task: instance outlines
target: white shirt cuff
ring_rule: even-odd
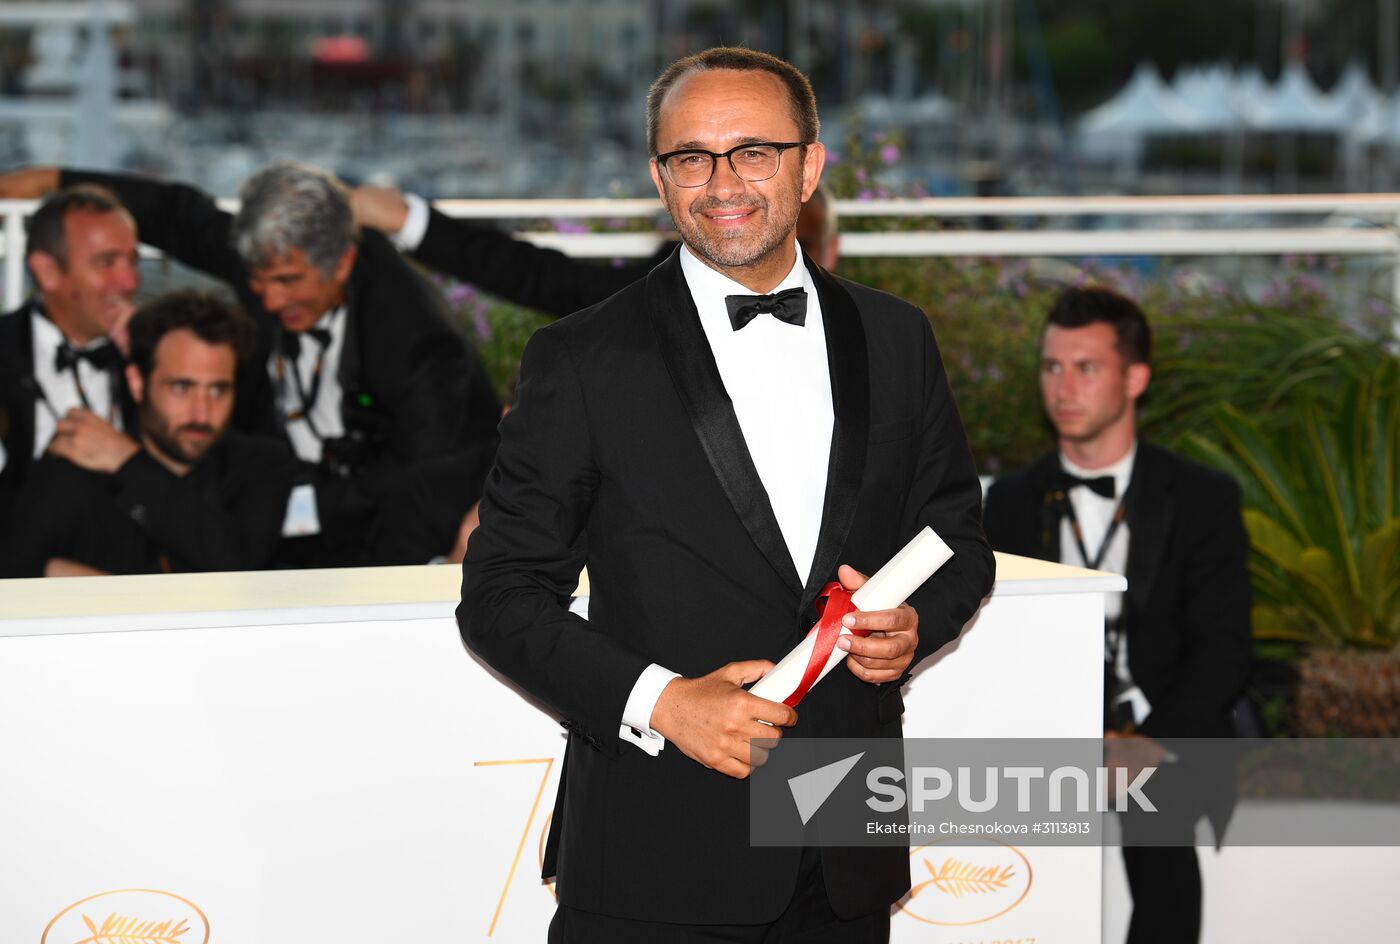
[[[407,206],[407,216],[403,225],[398,232],[390,234],[390,239],[401,252],[412,252],[419,247],[425,235],[430,215],[428,202],[419,195],[405,192],[403,197]]]
[[[656,756],[665,745],[665,738],[650,727],[651,715],[663,690],[678,674],[653,663],[643,670],[635,684],[625,706],[619,733],[619,738],[634,744],[651,756]]]

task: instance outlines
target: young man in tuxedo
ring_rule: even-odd
[[[893,848],[752,848],[748,836],[749,740],[778,735],[900,737],[901,687],[913,665],[955,637],[992,585],[993,561],[980,527],[980,488],[927,318],[899,299],[833,277],[800,254],[793,234],[801,205],[816,187],[824,161],[814,97],[804,76],[788,64],[755,50],[719,48],[680,60],[658,77],[647,99],[652,178],[685,244],[641,282],[535,333],[524,354],[516,404],[502,422],[502,442],[467,553],[458,621],[468,645],[492,666],[560,713],[570,733],[543,871],[559,878],[551,941],[761,941],[808,934],[823,940],[876,941],[888,936],[889,906],[910,888],[907,851]],[[850,642],[848,661],[811,691],[797,711],[744,691],[810,628],[816,594],[834,577],[853,588],[927,524],[953,546],[955,557],[898,609],[854,615],[854,624],[876,633]],[[592,581],[589,620],[567,611],[568,595],[585,563]]]
[[[131,406],[121,376],[123,358],[111,338],[124,339],[125,324],[132,314],[139,281],[135,222],[112,193],[93,186],[74,186],[50,195],[29,219],[27,264],[37,289],[36,296],[19,309],[0,318],[0,534],[15,494],[22,488],[33,462],[46,451],[60,419],[72,409],[86,409],[119,429],[129,423]]]
[[[279,439],[245,436],[227,430],[234,406],[236,365],[251,354],[254,330],[245,315],[225,303],[193,293],[179,291],[151,302],[129,319],[129,360],[124,375],[140,417],[130,436],[87,409],[73,409],[60,419],[46,455],[36,462],[15,510],[15,526],[8,536],[9,571],[20,576],[62,576],[254,569],[269,566],[295,466],[290,452]]]
[[[405,470],[418,463],[494,448],[500,408],[478,356],[452,321],[443,297],[381,234],[356,228],[346,189],[321,169],[294,162],[277,162],[254,174],[243,186],[237,215],[220,210],[212,198],[190,187],[133,176],[37,167],[0,176],[0,196],[33,197],[61,184],[93,182],[114,190],[133,214],[143,240],[188,265],[228,282],[258,327],[258,348],[251,376],[246,376],[234,425],[243,430],[282,432],[303,464],[284,527],[295,540],[284,543],[279,562],[289,566],[330,566],[361,562],[365,535],[389,488]],[[463,493],[480,492],[478,481],[462,483]]]
[[[1136,408],[1150,381],[1151,332],[1142,311],[1130,300],[1105,288],[1070,288],[1055,300],[1042,334],[1040,382],[1044,409],[1058,436],[1059,448],[1021,472],[998,479],[988,492],[984,514],[986,533],[995,550],[1125,574],[1129,589],[1106,600],[1105,725],[1110,765],[1117,759],[1129,767],[1159,766],[1159,783],[1191,773],[1201,779],[1223,772],[1162,766],[1168,752],[1155,738],[1225,738],[1233,734],[1231,711],[1246,682],[1252,660],[1247,540],[1242,523],[1240,489],[1230,478],[1137,438]],[[1201,811],[1211,815],[1218,837],[1229,814],[1228,804],[1180,816],[1179,845],[1122,849],[1135,908],[1128,937],[1131,943],[1196,941],[1199,937],[1201,889],[1193,826]],[[1125,821],[1125,839],[1134,824]]]

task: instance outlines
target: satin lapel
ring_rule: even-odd
[[[660,350],[675,388],[717,479],[754,543],[795,595],[801,591],[801,582],[726,391],[681,268],[677,252],[646,276],[646,299]]]
[[[833,406],[834,422],[822,521],[812,565],[799,612],[806,612],[826,582],[833,580],[851,528],[865,468],[870,420],[870,380],[866,338],[859,311],[849,293],[828,273],[806,260],[820,303],[825,333]]]
[[[344,321],[344,336],[337,373],[337,378],[342,390],[342,410],[351,397],[359,394],[363,388],[362,369],[364,340],[361,336],[362,324],[365,313],[358,311],[356,294],[351,284],[347,284]]]
[[[39,393],[33,361],[33,339],[31,319],[34,303],[30,302],[5,318],[6,324],[5,336],[0,342],[0,364],[8,375],[3,382],[14,385],[18,395],[10,405],[13,411],[7,418],[8,429],[5,433],[5,442],[18,454],[9,457],[9,463],[18,468],[32,461],[35,432],[35,411]]]
[[[1037,461],[1027,477],[1036,510],[1035,520],[1029,524],[1032,529],[1029,538],[1034,558],[1057,562],[1061,560],[1061,523],[1064,517],[1066,501],[1062,493],[1050,490],[1051,474],[1060,468],[1058,453],[1053,452]]]
[[[1145,611],[1167,542],[1175,510],[1175,497],[1167,458],[1156,446],[1140,442],[1127,495],[1126,520],[1129,530],[1129,548],[1127,568],[1127,612],[1141,613]]]

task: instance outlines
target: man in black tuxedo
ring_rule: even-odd
[[[570,733],[544,869],[559,878],[551,941],[759,941],[811,933],[823,940],[875,941],[888,936],[889,906],[910,888],[907,852],[888,848],[799,849],[750,847],[746,777],[751,770],[750,739],[781,735],[900,737],[901,685],[913,665],[955,637],[992,585],[993,561],[980,527],[978,480],[928,321],[917,309],[893,297],[835,278],[800,255],[793,235],[800,207],[817,184],[824,160],[812,90],[800,72],[763,52],[718,48],[678,61],[656,80],[647,103],[652,176],[685,245],[639,283],[535,333],[524,354],[516,405],[502,422],[502,441],[466,557],[459,625],[472,651],[561,714]],[[956,556],[902,607],[853,617],[877,634],[850,642],[850,657],[793,710],[744,691],[808,631],[818,591],[834,577],[853,588],[927,524],[951,544]],[[585,563],[592,583],[588,621],[567,611],[568,596]]]
[[[380,505],[400,475],[414,464],[494,449],[500,406],[475,352],[453,323],[441,294],[378,233],[356,229],[345,189],[329,174],[308,165],[281,161],[261,170],[244,184],[237,216],[219,210],[211,197],[190,187],[132,176],[37,168],[0,176],[0,196],[33,196],[62,183],[93,182],[114,190],[133,214],[143,240],[192,267],[228,282],[258,327],[258,352],[245,382],[235,426],[247,430],[282,430],[303,464],[285,524],[285,533],[301,539],[283,544],[282,564],[316,566],[356,563],[365,558],[364,538]],[[464,494],[479,490],[480,481],[460,483]]]
[[[60,576],[258,569],[271,563],[296,463],[281,439],[247,436],[227,431],[234,404],[237,364],[252,353],[254,331],[245,315],[223,302],[183,291],[150,302],[129,320],[130,364],[124,369],[133,401],[139,405],[139,420],[129,436],[89,410],[74,409],[60,419],[47,453],[36,464],[15,508],[15,526],[6,543],[7,571],[18,576]]]
[[[1247,538],[1242,523],[1240,489],[1231,479],[1136,437],[1136,404],[1150,383],[1150,329],[1140,309],[1131,300],[1104,288],[1071,288],[1062,293],[1049,313],[1041,342],[1041,388],[1044,406],[1060,445],[1024,471],[998,479],[988,492],[984,515],[987,537],[999,551],[1125,574],[1129,589],[1106,600],[1105,723],[1111,765],[1118,754],[1130,766],[1160,765],[1168,755],[1156,738],[1223,738],[1232,736],[1231,708],[1245,686],[1252,660]],[[1182,819],[1181,847],[1123,848],[1134,905],[1129,942],[1187,942],[1199,939],[1201,876],[1192,838],[1198,809]],[[1230,810],[1214,803],[1209,812],[1219,835]],[[1159,782],[1188,772],[1159,767]],[[1197,778],[1224,772],[1196,769]],[[1125,821],[1125,839],[1134,825]]]
[[[433,208],[419,196],[379,185],[360,185],[350,195],[358,223],[384,232],[400,249],[410,253],[417,261],[513,302],[561,317],[599,302],[649,273],[676,249],[673,243],[664,243],[650,259],[615,267],[572,258],[556,250],[540,247],[479,222],[450,217]],[[457,482],[480,481],[482,464],[488,468],[493,456],[478,454],[417,467],[386,505],[371,542],[377,556],[373,563],[420,563],[430,559],[461,563],[468,537],[479,521],[479,502],[463,510]],[[825,187],[819,184],[800,211],[795,236],[804,253],[821,267],[833,270],[839,253],[835,213]]]
[[[63,189],[46,199],[29,219],[27,264],[39,294],[19,309],[0,318],[0,535],[6,531],[6,517],[35,460],[44,453],[59,421],[72,409],[87,409],[118,428],[133,428],[130,403],[121,375],[122,357],[110,336],[122,338],[139,284],[136,231],[132,218],[111,193],[90,185]]]

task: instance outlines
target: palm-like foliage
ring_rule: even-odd
[[[1203,461],[1232,473],[1243,489],[1256,601],[1254,620],[1255,637],[1335,646],[1392,647],[1400,638],[1400,361],[1386,357],[1368,375],[1346,382],[1335,399],[1303,395],[1295,406],[1291,422],[1269,430],[1230,404],[1213,410],[1209,430],[1184,436],[1184,447]]]
[[[1141,428],[1151,438],[1167,443],[1176,442],[1199,426],[1203,414],[1224,402],[1252,417],[1260,417],[1264,429],[1293,424],[1292,400],[1300,395],[1325,403],[1333,403],[1344,383],[1369,376],[1381,362],[1391,359],[1372,338],[1339,322],[1333,314],[1281,307],[1262,309],[1246,301],[1227,297],[1188,307],[1154,319],[1157,339],[1152,386],[1140,409]]]

